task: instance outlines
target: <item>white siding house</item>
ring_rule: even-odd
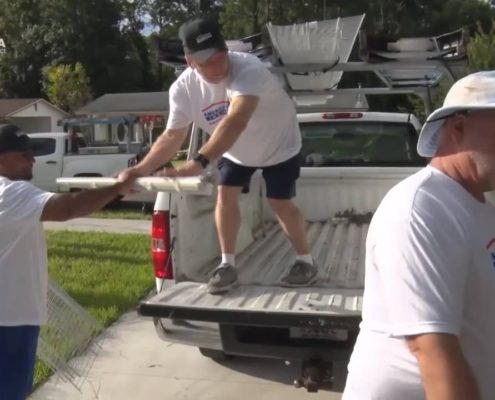
[[[0,121],[11,123],[18,126],[27,133],[46,132],[63,132],[63,126],[59,125],[59,121],[68,117],[69,115],[54,105],[43,99],[39,98],[37,99],[0,99]]]

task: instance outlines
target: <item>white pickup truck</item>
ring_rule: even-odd
[[[56,181],[58,177],[111,177],[116,173],[136,163],[136,154],[130,154],[117,146],[95,147],[77,146],[77,155],[75,146],[69,146],[68,133],[37,133],[29,135],[34,148],[35,164],[33,170],[33,184],[47,191],[59,191]]]
[[[392,186],[424,165],[426,160],[416,154],[416,145],[420,124],[412,114],[361,112],[325,112],[298,115],[303,140],[301,177],[298,182],[296,202],[307,219],[307,232],[313,253],[324,278],[314,287],[291,289],[280,287],[279,282],[296,255],[281,230],[263,195],[265,189],[259,173],[253,177],[250,193],[241,197],[242,224],[238,242],[238,269],[241,286],[221,297],[207,294],[205,282],[219,261],[220,252],[214,221],[215,191],[212,195],[159,192],[156,200],[152,228],[152,249],[157,295],[139,305],[141,315],[153,317],[158,335],[165,340],[199,347],[203,355],[215,358],[236,355],[308,361],[309,372],[304,385],[313,391],[328,374],[329,363],[347,358],[355,340],[360,320],[363,289],[365,241],[370,219],[383,196]],[[195,155],[207,136],[194,128],[191,137],[189,158]]]

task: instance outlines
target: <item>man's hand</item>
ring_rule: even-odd
[[[118,176],[116,176],[120,183],[132,177],[135,179],[141,177],[146,176],[146,174],[138,167],[140,166],[134,166],[136,167],[131,167],[121,171],[121,172],[116,175]]]
[[[161,176],[174,177],[184,177],[197,176],[202,174],[204,170],[200,163],[191,159],[190,161],[186,162],[183,166],[176,168],[165,168],[155,175]]]
[[[136,180],[139,176],[135,171],[129,171],[129,169],[121,172],[117,178],[118,183],[116,184],[119,195],[124,196],[135,192],[134,187]]]
[[[120,196],[124,196],[132,192],[133,187],[137,178],[136,174],[130,173],[126,173],[119,177],[117,183],[111,186],[95,189],[84,190],[79,192],[73,193],[55,194],[45,204],[40,220],[43,221],[65,221],[69,219],[86,216],[100,209],[107,204]]]

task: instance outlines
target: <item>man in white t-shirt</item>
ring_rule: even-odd
[[[134,180],[132,176],[111,187],[86,191],[74,194],[59,194],[49,193],[39,189],[28,182],[32,177],[32,169],[35,162],[29,137],[14,125],[0,125],[0,400],[23,400],[29,395],[32,385],[38,336],[40,327],[46,320],[47,296],[47,256],[42,221],[62,221],[86,215],[99,209],[120,195],[125,195],[131,190]]]
[[[180,31],[189,68],[170,87],[170,111],[166,130],[155,144],[146,158],[137,166],[124,174],[133,173],[140,176],[150,174],[173,157],[185,140],[189,127],[192,122],[211,135],[208,143],[202,147],[196,157],[178,169],[166,169],[165,174],[169,176],[187,176],[200,175],[210,162],[219,159],[218,166],[220,178],[216,211],[216,222],[222,253],[222,261],[208,284],[208,292],[213,293],[223,293],[237,285],[237,274],[235,268],[235,245],[240,222],[239,195],[248,191],[250,178],[257,169],[261,169],[266,183],[268,200],[297,253],[296,262],[290,268],[282,283],[288,286],[306,286],[314,283],[318,276],[306,239],[304,218],[291,199],[295,196],[295,187],[300,171],[298,158],[301,146],[301,139],[294,104],[265,66],[253,55],[228,51],[217,22],[209,17],[193,20],[183,25]]]
[[[365,287],[361,328],[349,365],[349,372],[343,400],[480,400],[495,399],[495,209],[484,194],[495,189],[495,71],[472,74],[455,83],[447,95],[443,106],[430,115],[421,133],[418,144],[419,155],[433,157],[429,166],[398,184],[383,199],[371,223],[367,240]]]

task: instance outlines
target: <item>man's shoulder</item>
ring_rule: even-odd
[[[188,67],[180,74],[172,84],[170,87],[169,92],[171,92],[174,90],[179,90],[197,81],[196,76],[194,69]]]
[[[234,76],[242,76],[246,71],[250,71],[254,73],[265,73],[269,72],[266,66],[255,56],[251,54],[245,53],[233,52],[229,52],[229,56],[231,63],[233,67],[233,72]]]
[[[47,192],[37,187],[30,182],[23,180],[10,180],[5,178],[0,180],[0,198],[4,199],[13,198],[17,197],[18,195],[27,196],[33,196],[49,192]]]
[[[426,167],[405,179],[393,187],[385,196],[377,211],[383,218],[396,221],[401,220],[410,222],[415,219],[435,221],[444,221],[447,219],[458,219],[463,217],[464,213],[462,205],[462,200],[456,195],[455,188],[448,178],[441,176],[430,167]]]

